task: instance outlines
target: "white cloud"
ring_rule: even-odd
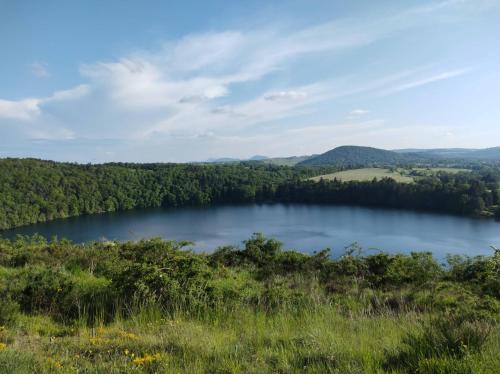
[[[408,83],[401,84],[395,87],[393,87],[383,92],[382,95],[385,95],[399,92],[418,87],[453,78],[461,76],[468,73],[473,69],[470,68],[465,68],[443,72],[438,74],[419,79]]]
[[[79,99],[89,94],[91,91],[90,85],[82,84],[71,89],[65,90],[57,91],[49,97],[45,99],[41,100],[41,102],[61,101],[68,100],[74,100]]]
[[[369,110],[361,109],[354,109],[348,114],[347,119],[354,120],[358,119],[365,116],[367,114],[371,112]]]
[[[248,143],[264,139],[268,148],[275,141],[283,145],[285,136],[297,134],[311,142],[332,142],[331,138],[342,139],[338,132],[355,133],[364,139],[366,134],[356,132],[373,126],[373,122],[365,121],[353,131],[352,123],[348,127],[306,128],[300,133],[287,129],[285,122],[312,113],[324,102],[356,95],[368,95],[380,92],[394,93],[466,74],[470,69],[451,70],[437,73],[429,66],[403,70],[380,77],[361,74],[341,77],[333,70],[333,76],[316,83],[293,84],[293,80],[273,82],[247,94],[239,95],[238,88],[245,83],[263,81],[275,72],[286,69],[297,59],[328,53],[330,57],[341,51],[362,47],[391,36],[422,21],[423,16],[450,6],[455,6],[454,2],[443,2],[434,7],[420,8],[383,17],[337,20],[297,30],[266,28],[257,30],[213,32],[191,35],[166,43],[156,50],[131,53],[118,59],[85,64],[79,68],[83,83],[71,89],[58,91],[44,97],[14,101],[0,100],[0,126],[9,126],[37,139],[116,139],[144,144],[151,144],[160,140],[167,144],[169,138],[190,145],[184,152],[199,150],[185,139],[194,139],[209,149],[208,143],[220,145],[224,142]],[[239,133],[256,129],[265,133],[266,126],[280,129],[273,138],[267,135],[246,137],[244,141]],[[366,120],[367,110],[357,108],[348,113],[348,119]],[[48,72],[46,64],[36,63],[32,65],[32,72],[41,76]],[[268,153],[261,149],[250,153]]]
[[[30,70],[32,74],[39,78],[46,78],[50,76],[50,74],[48,70],[48,66],[46,63],[42,62],[33,62],[33,63],[29,65]]]
[[[291,91],[286,91],[272,92],[264,96],[265,101],[266,100],[274,101],[293,100],[299,100],[303,99],[307,97],[307,93],[299,91],[289,90]]]
[[[39,106],[40,100],[35,98],[30,98],[17,101],[0,100],[0,118],[19,120],[24,121],[29,120],[40,114],[40,110]]]

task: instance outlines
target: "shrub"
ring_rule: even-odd
[[[462,316],[450,315],[446,316],[442,316],[425,324],[420,332],[411,332],[403,338],[402,345],[396,352],[386,352],[386,359],[384,365],[386,369],[397,369],[410,372],[422,372],[422,366],[428,365],[433,362],[443,365],[455,365],[454,361],[461,360],[469,353],[476,353],[480,352],[488,337],[492,329],[491,325],[484,321],[474,320],[470,320]],[[441,372],[453,372],[448,369]]]
[[[20,301],[23,311],[32,313],[33,312],[46,313],[54,317],[63,317],[65,313],[63,309],[65,297],[71,292],[73,285],[70,275],[62,270],[53,269],[43,266],[32,267],[26,269],[26,286],[22,291],[20,297]]]
[[[10,297],[4,296],[0,296],[0,325],[11,325],[17,319],[19,312],[20,308],[18,303],[10,299]]]

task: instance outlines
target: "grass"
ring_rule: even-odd
[[[376,178],[379,180],[383,178],[391,178],[400,183],[413,183],[416,178],[433,175],[439,172],[449,173],[453,174],[471,171],[467,169],[444,167],[435,167],[433,168],[415,168],[407,169],[399,168],[395,169],[379,168],[366,168],[347,170],[318,176],[310,178],[311,180],[318,181],[322,179],[327,180],[332,180],[336,179],[344,182],[355,181],[370,181]]]
[[[438,264],[428,252],[405,255],[378,254],[362,257],[357,246],[338,259],[331,259],[327,250],[311,256],[291,251],[282,251],[280,242],[255,234],[245,242],[245,249],[224,247],[209,255],[186,251],[181,243],[156,239],[124,243],[116,242],[79,245],[63,241],[48,242],[36,237],[0,242],[0,373],[344,373],[500,373],[500,333],[498,322],[500,318],[500,249],[495,249],[493,256],[470,258],[452,257],[447,267]]]
[[[322,179],[329,180],[337,179],[344,182],[353,181],[370,181],[375,178],[379,179],[386,178],[391,178],[401,183],[411,183],[415,180],[412,177],[404,175],[398,171],[392,171],[388,169],[378,168],[365,168],[361,169],[346,170],[330,174],[321,175],[311,178],[311,180],[318,181]]]
[[[429,316],[411,313],[398,315],[388,313],[375,315],[353,314],[345,315],[330,305],[302,312],[283,312],[269,314],[241,309],[228,314],[213,315],[203,320],[188,319],[181,314],[167,317],[158,310],[144,310],[132,318],[93,328],[83,326],[70,329],[57,325],[50,321],[40,322],[41,317],[24,317],[35,319],[31,324],[27,321],[24,329],[4,332],[9,342],[0,352],[0,369],[2,373],[29,372],[52,373],[88,372],[97,373],[169,372],[204,373],[260,373],[265,372],[288,373],[329,373],[382,373],[387,353],[396,350],[406,334],[418,332],[421,320]],[[469,368],[475,373],[492,373],[500,369],[500,363],[497,358],[500,336],[497,330],[483,351],[469,354]],[[40,325],[45,325],[47,330],[40,330]]]

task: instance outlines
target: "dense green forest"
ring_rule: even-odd
[[[121,164],[83,165],[26,159],[0,159],[0,229],[72,216],[138,208],[166,206],[170,207],[227,202],[240,202],[259,201],[272,198],[278,185],[286,180],[314,175],[314,170],[296,169],[251,163],[246,165],[236,164],[217,165],[173,164]]]
[[[499,177],[498,172],[485,171],[481,173],[471,174],[467,173],[457,174],[442,173],[420,179],[413,183],[399,183],[389,177],[369,182],[360,182],[356,181],[342,182],[338,180],[330,180],[308,181],[299,180],[282,184],[278,188],[275,195],[276,201],[316,203],[355,204],[359,205],[422,210],[453,213],[458,214],[480,214],[488,209],[495,209],[499,201],[498,181]]]
[[[310,181],[308,177],[335,171],[332,167],[290,167],[251,162],[218,165],[210,164],[119,164],[83,165],[26,159],[2,159],[0,163],[0,230],[59,218],[137,208],[156,207],[171,207],[225,203],[270,202],[302,202],[351,204],[439,211],[461,214],[480,214],[486,212],[494,213],[499,201],[498,184],[500,180],[500,170],[494,167],[482,167],[473,172],[452,174],[442,173],[421,178],[410,184],[400,184],[390,179],[377,180],[368,182]]]
[[[0,241],[0,373],[81,373],[168,372],[211,373],[266,372],[289,373],[301,372],[364,373],[499,373],[500,333],[498,327],[500,312],[500,250],[492,250],[492,256],[472,258],[451,255],[446,266],[435,261],[430,253],[393,254],[381,253],[366,255],[354,244],[340,257],[332,260],[327,249],[312,255],[283,250],[279,242],[255,233],[242,247],[223,247],[208,255],[191,252],[189,243],[155,239],[125,243],[117,242],[74,244],[64,240],[48,242],[39,236]]]

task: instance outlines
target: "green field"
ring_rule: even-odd
[[[416,178],[433,175],[440,172],[455,174],[461,172],[466,172],[471,170],[456,168],[437,167],[435,168],[415,168],[407,169],[399,168],[395,169],[379,168],[367,168],[347,170],[329,174],[322,175],[310,178],[311,180],[318,181],[322,179],[327,180],[334,180],[335,178],[344,182],[353,181],[370,181],[376,178],[379,180],[383,178],[391,178],[400,183],[412,183]]]
[[[407,176],[398,171],[392,171],[388,169],[376,168],[365,168],[361,169],[346,170],[330,174],[321,175],[310,179],[317,181],[322,179],[326,180],[330,180],[337,179],[345,182],[352,181],[370,181],[375,178],[379,179],[386,178],[391,178],[401,183],[411,183],[414,181],[413,177]]]

